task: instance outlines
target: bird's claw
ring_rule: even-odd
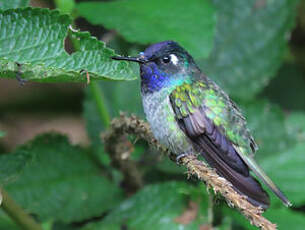
[[[183,154],[179,154],[176,158],[176,162],[178,165],[182,165],[183,164],[182,159],[188,155],[190,154],[185,153],[181,153]]]

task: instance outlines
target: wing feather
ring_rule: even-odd
[[[219,174],[231,182],[236,190],[240,193],[246,195],[252,204],[266,208],[269,206],[269,198],[267,194],[262,188],[258,181],[249,174],[249,169],[247,165],[239,155],[234,146],[239,145],[244,146],[247,144],[252,152],[250,145],[253,139],[248,131],[238,130],[239,125],[241,130],[246,122],[238,110],[237,115],[232,114],[227,97],[222,95],[220,98],[215,97],[214,89],[205,82],[197,82],[192,85],[183,85],[171,93],[170,98],[171,103],[176,114],[176,118],[180,127],[190,139],[209,164],[210,166],[214,167]],[[232,134],[228,136],[228,123],[232,121],[235,126]],[[233,137],[238,133],[243,137]],[[218,114],[216,113],[224,113],[224,115]],[[245,136],[249,139],[244,140]],[[216,102],[212,100],[220,100]],[[221,119],[228,119],[223,121]]]

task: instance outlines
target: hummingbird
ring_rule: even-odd
[[[250,170],[273,191],[286,206],[291,206],[290,202],[282,192],[264,172],[254,159],[254,153],[259,149],[247,126],[246,120],[237,106],[221,88],[201,71],[190,54],[175,41],[164,41],[152,45],[147,48],[136,57],[130,57],[116,56],[111,58],[118,60],[134,62],[140,64],[141,91],[143,106],[147,120],[156,139],[176,156],[177,161],[188,154],[202,155],[209,166],[216,169],[217,174],[230,182],[238,193],[246,196],[248,201],[255,206],[267,209],[270,204],[269,196],[255,177],[250,174]]]

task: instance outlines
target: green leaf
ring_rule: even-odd
[[[290,113],[285,122],[288,134],[297,141],[300,142],[305,142],[305,113],[303,112],[293,112],[291,113]]]
[[[260,160],[270,155],[275,155],[286,150],[295,143],[292,137],[288,133],[285,126],[284,114],[279,107],[265,101],[255,101],[242,107],[245,112],[245,115],[247,119],[250,130],[254,136],[256,142],[257,142],[259,149],[255,156]]]
[[[6,163],[0,165],[1,176],[0,182],[18,203],[29,212],[37,215],[43,220],[59,220],[64,222],[79,221],[101,215],[105,211],[110,209],[120,202],[122,198],[121,190],[107,179],[103,177],[99,168],[90,158],[88,154],[82,149],[78,147],[70,145],[65,137],[53,134],[49,134],[38,137],[27,145],[17,149],[15,153],[11,154],[2,155],[0,161]],[[7,164],[11,166],[10,171],[6,172],[8,168]]]
[[[285,51],[287,47],[288,34],[293,27],[296,12],[295,8],[298,1],[294,0],[261,1],[253,0],[229,0],[225,1],[219,0],[213,0],[218,13],[218,20],[215,37],[215,45],[210,57],[202,63],[204,72],[218,83],[232,96],[247,99],[251,99],[268,84],[268,82],[274,75],[280,66]]]
[[[15,8],[24,7],[28,5],[29,0],[0,0],[0,10],[4,10],[12,8]]]
[[[301,205],[305,203],[305,195],[304,197],[305,183],[304,179],[305,177],[305,172],[304,168],[305,162],[304,152],[305,148],[305,143],[301,143],[292,148],[279,154],[275,154],[266,158],[261,161],[261,165],[265,170],[266,172],[279,187],[284,192],[294,205]],[[272,204],[281,203],[277,198]]]
[[[107,104],[110,112],[113,117],[119,116],[121,111],[128,113],[132,113],[144,119],[144,114],[142,104],[140,84],[140,80],[130,81],[122,82],[124,81],[116,82],[112,82],[108,81],[99,83],[101,90],[104,92],[106,104]]]
[[[222,220],[221,226],[217,226],[219,227],[213,229],[217,230],[230,230],[234,229],[232,227],[232,218],[231,218],[227,216],[225,216]]]
[[[14,223],[1,209],[0,214],[0,230],[20,230],[20,227],[17,226],[16,223]]]
[[[302,66],[297,64],[298,63],[284,63],[279,70],[275,78],[274,77],[262,93],[262,95],[267,97],[270,101],[278,104],[285,110],[304,110],[305,106],[305,100],[302,100],[302,98],[305,98],[305,92],[304,87],[305,83],[304,72]]]
[[[55,4],[56,4],[56,8],[60,9],[61,12],[69,14],[72,12],[75,6],[75,4],[74,0],[54,0]]]
[[[69,27],[72,22],[70,18],[66,15],[62,15],[57,11],[51,11],[47,9],[38,9],[27,8],[25,9],[17,9],[0,12],[0,30],[0,77],[7,77],[14,78],[17,72],[22,73],[22,78],[29,80],[33,80],[43,82],[48,82],[67,81],[82,82],[86,81],[86,74],[82,70],[88,71],[91,78],[96,79],[106,78],[116,80],[130,80],[135,78],[128,63],[113,61],[110,56],[115,55],[114,51],[108,48],[101,42],[87,33],[72,31]],[[64,42],[67,37],[68,31],[77,51],[69,55],[64,48]],[[17,63],[22,64],[19,69]]]
[[[277,224],[279,230],[280,229],[299,230],[303,230],[305,225],[305,216],[303,213],[299,213],[290,209],[288,209],[284,207],[285,208],[277,209],[273,209],[269,211],[266,212],[265,217],[272,221],[272,222]]]
[[[162,161],[158,162],[157,166],[156,164],[157,169],[163,172],[167,173],[183,175],[186,171],[186,169],[185,168],[180,166],[176,164],[172,161],[166,156],[164,157],[163,157]]]
[[[19,176],[21,172],[29,162],[31,162],[33,156],[27,151],[23,151],[23,149],[19,149],[18,154],[4,154],[0,156],[1,162],[5,162],[5,164],[1,164],[0,169],[0,183],[1,185],[5,185],[13,182]]]
[[[0,131],[0,138],[4,137],[6,134],[4,131]]]
[[[161,184],[149,185],[145,187],[132,197],[122,203],[119,207],[114,210],[103,220],[96,223],[90,224],[83,229],[86,230],[100,230],[104,229],[111,230],[118,230],[125,226],[129,229],[138,230],[147,229],[145,230],[157,229],[161,230],[165,229],[169,229],[173,230],[178,229],[184,230],[188,229],[192,230],[199,229],[199,225],[202,224],[207,223],[207,207],[206,200],[203,202],[197,202],[201,207],[196,219],[187,225],[179,224],[175,219],[183,214],[183,213],[187,208],[188,195],[192,194],[191,190],[195,190],[193,186],[178,182],[168,182]],[[205,213],[200,213],[203,209]]]
[[[222,220],[221,221],[221,225],[214,228],[212,229],[219,230],[229,230],[236,229],[232,227],[232,222],[233,222],[232,218],[228,216],[224,216]]]
[[[52,227],[52,230],[79,230],[79,227],[72,224],[55,223],[54,223]]]
[[[138,0],[128,0],[123,1],[103,2],[94,2],[78,3],[77,8],[80,15],[84,17],[93,24],[98,24],[103,25],[109,29],[115,29],[129,41],[143,44],[154,43],[166,40],[174,40],[178,42],[192,53],[196,57],[207,57],[212,48],[213,42],[215,18],[214,9],[209,0],[194,0],[190,1],[184,0],[169,0],[165,1],[161,0],[148,1]]]
[[[116,84],[115,83],[117,82],[110,82],[105,86],[103,88],[107,98],[111,104],[114,111],[113,112],[114,116],[118,116],[120,112],[121,111],[129,113],[136,114],[138,117],[143,118],[145,117],[142,105],[141,91],[140,80],[135,80],[137,81],[127,81],[123,82],[123,81]],[[109,85],[113,85],[113,91],[108,90],[104,89]]]

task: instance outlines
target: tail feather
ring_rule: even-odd
[[[274,183],[265,173],[258,165],[255,160],[251,157],[250,156],[246,157],[245,158],[243,154],[239,154],[239,155],[248,166],[254,173],[257,177],[263,181],[265,185],[269,187],[274,193],[277,196],[281,199],[284,204],[288,207],[292,206],[292,204],[283,193]],[[237,147],[235,145],[235,150],[236,148],[237,152],[242,151]]]
[[[269,196],[263,189],[260,184],[255,178],[250,175],[252,174],[245,175],[235,170],[231,167],[217,154],[215,154],[212,143],[208,143],[210,142],[208,138],[202,138],[202,137],[197,140],[199,145],[202,147],[203,151],[201,152],[203,156],[207,162],[210,166],[216,169],[217,173],[222,176],[230,182],[231,182],[235,190],[239,193],[246,196],[248,201],[255,206],[260,206],[264,209],[268,208],[270,204]]]

